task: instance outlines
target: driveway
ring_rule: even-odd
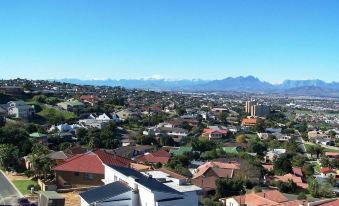
[[[0,170],[0,206],[7,205],[15,205],[16,203],[17,198],[21,196],[13,186],[4,175]]]

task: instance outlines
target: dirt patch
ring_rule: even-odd
[[[28,180],[31,178],[26,177],[28,176],[18,174],[14,175],[12,173],[8,172],[4,172],[4,173],[6,176],[10,181],[17,180]]]
[[[62,196],[65,197],[65,205],[70,206],[80,206],[80,199],[79,192],[77,192],[73,191],[75,192],[63,193],[58,193]]]

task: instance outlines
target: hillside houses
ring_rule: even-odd
[[[8,116],[16,118],[28,119],[33,117],[35,115],[35,111],[34,106],[27,105],[25,102],[21,101],[12,101],[7,103],[7,112]]]

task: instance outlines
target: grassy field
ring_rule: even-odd
[[[245,134],[247,138],[251,139],[255,139],[259,137],[258,136],[257,134]]]
[[[52,108],[43,107],[42,109],[43,110],[38,113],[37,114],[45,118],[46,118],[51,115],[56,116],[61,116],[65,119],[67,120],[70,119],[77,118],[76,114],[75,114],[72,112],[64,111]]]
[[[31,192],[26,188],[30,185],[36,185],[37,182],[30,180],[13,180],[13,183],[16,187],[23,195],[28,194]]]

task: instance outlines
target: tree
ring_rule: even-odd
[[[307,200],[307,197],[305,193],[304,192],[300,192],[298,195],[297,199],[300,200]]]
[[[277,175],[282,175],[293,172],[292,171],[292,165],[286,154],[282,155],[278,158],[274,160],[273,165],[274,173]]]
[[[216,196],[217,198],[221,198],[227,196],[238,195],[243,191],[245,191],[244,184],[245,183],[241,180],[239,179],[233,179],[226,177],[228,178],[223,178],[217,179],[216,184]]]
[[[41,144],[34,144],[32,148],[32,152],[28,157],[29,159],[32,164],[32,168],[31,168],[34,172],[35,176],[40,177],[41,177],[41,175],[47,176],[48,167],[50,166],[51,162],[49,159],[46,159],[46,155],[49,153],[49,149],[45,146]]]
[[[172,137],[170,137],[166,135],[161,135],[159,139],[159,144],[162,146],[174,146],[175,144],[175,142]]]
[[[302,168],[302,172],[304,173],[306,177],[309,177],[313,175],[314,173],[314,167],[310,164],[304,164]]]
[[[46,102],[46,98],[48,98],[44,95],[36,95],[32,98],[33,100],[33,101],[41,103],[45,103]]]
[[[317,180],[313,178],[311,178],[308,182],[308,190],[310,194],[314,197],[318,197],[320,196],[319,193],[319,188],[320,190],[319,184]]]
[[[243,134],[239,134],[241,135],[236,136],[236,142],[239,143],[244,143],[246,140],[246,136]]]
[[[320,160],[321,166],[324,167],[329,167],[330,165],[330,159],[329,158],[325,156],[326,157],[322,157]]]
[[[263,155],[267,150],[267,149],[266,145],[265,145],[257,139],[258,140],[250,140],[248,143],[247,148],[247,152],[258,153],[256,154]]]
[[[0,144],[0,167],[7,169],[15,163],[18,158],[18,151],[17,147],[14,146],[10,144]]]
[[[292,159],[292,165],[295,167],[303,167],[306,161],[308,160],[307,157],[306,157],[302,155],[296,154],[298,155],[294,155]]]
[[[278,184],[279,191],[286,193],[295,193],[297,189],[297,185],[294,181],[293,183],[293,180],[289,179],[288,182],[281,182],[281,184]]]

